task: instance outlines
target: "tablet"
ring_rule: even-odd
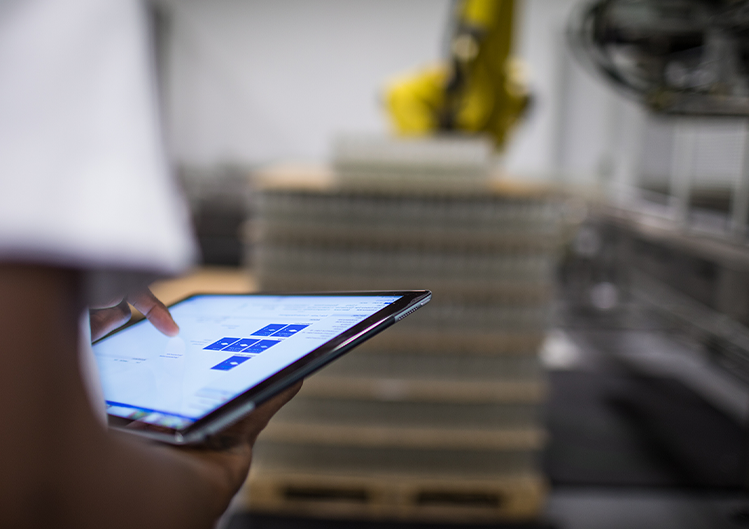
[[[126,327],[96,342],[93,349],[98,366],[111,427],[172,444],[200,443],[250,412],[258,405],[426,304],[432,296],[428,290],[383,292],[309,293],[299,294],[202,294],[189,297],[172,305],[169,310],[180,328],[179,336],[169,338],[144,320]]]

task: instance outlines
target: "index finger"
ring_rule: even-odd
[[[160,331],[168,336],[176,336],[179,332],[179,328],[170,313],[167,307],[147,289],[145,289],[134,294],[128,295],[128,301],[138,310]]]

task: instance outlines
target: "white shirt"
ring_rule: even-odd
[[[156,276],[179,273],[192,263],[197,251],[188,228],[187,212],[168,170],[159,120],[145,5],[136,0],[3,0],[0,4],[0,261],[34,262],[75,268],[85,272],[90,301],[110,299],[115,292],[149,282]]]

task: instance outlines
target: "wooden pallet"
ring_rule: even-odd
[[[335,517],[465,522],[470,521],[522,521],[537,518],[541,512],[547,488],[545,480],[537,476],[511,476],[493,479],[462,477],[423,477],[407,475],[377,475],[367,476],[285,472],[254,467],[245,489],[245,499],[249,509],[258,512],[279,513],[328,518]]]
[[[384,185],[373,188],[351,188],[342,185],[336,170],[328,164],[312,164],[286,163],[275,165],[253,173],[253,181],[255,186],[264,192],[325,193],[347,193],[366,194],[370,196],[399,197],[444,197],[448,198],[463,197],[481,197],[492,196],[513,199],[537,199],[546,200],[560,196],[560,187],[544,182],[540,183],[508,178],[504,173],[494,173],[478,188],[463,185],[447,189],[432,185],[423,185],[417,189],[406,189]]]

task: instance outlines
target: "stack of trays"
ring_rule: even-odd
[[[480,188],[487,179],[491,167],[493,147],[492,141],[486,138],[448,136],[432,138],[412,138],[408,139],[359,135],[345,135],[336,139],[333,145],[333,163],[339,181],[345,185],[375,189],[398,187],[404,189],[419,190],[436,186],[451,190],[463,190],[469,187]]]
[[[276,416],[259,440],[248,486],[251,509],[323,516],[337,515],[387,518],[481,520],[535,518],[541,507],[546,487],[538,466],[545,439],[542,417],[546,389],[537,354],[547,326],[558,227],[556,206],[549,193],[486,183],[483,187],[418,190],[401,186],[351,187],[332,180],[314,185],[265,185],[258,197],[258,237],[256,241],[256,273],[261,289],[274,291],[430,289],[435,296],[430,304],[309,379],[300,394]]]

